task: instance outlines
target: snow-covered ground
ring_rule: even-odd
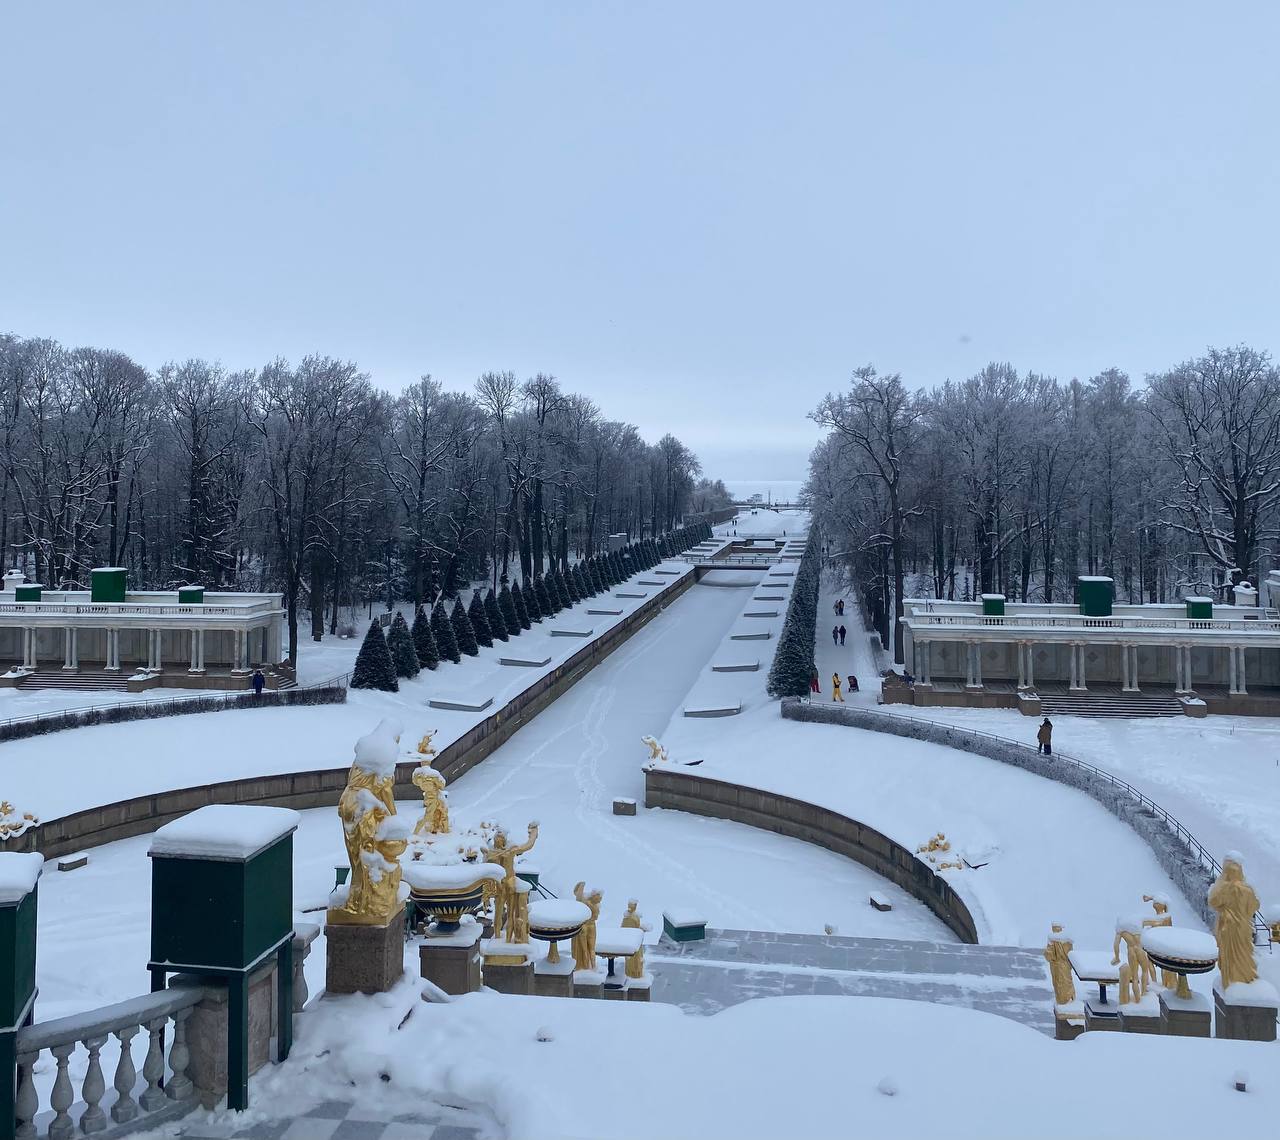
[[[1267,1135],[1280,1108],[1274,1045],[1098,1032],[1071,1043],[1058,1042],[1010,1020],[962,1008],[877,998],[781,997],[746,1002],[709,1017],[691,1016],[670,1005],[560,1000],[481,993],[439,1006],[423,1005],[413,979],[381,999],[340,999],[302,1028],[291,1061],[254,1082],[257,1103],[309,1093],[318,1101],[341,1089],[375,1111],[389,1092],[476,1102],[490,1106],[510,1140],[630,1140],[651,1136],[746,1140],[820,1136],[923,1137],[1023,1140],[1028,1137],[1169,1138]],[[1234,1091],[1237,1079],[1247,1081],[1248,1093]]]
[[[629,898],[636,896],[657,940],[663,910],[693,905],[716,926],[817,933],[831,923],[843,934],[947,940],[952,936],[923,906],[865,869],[831,852],[747,827],[673,812],[642,810],[635,818],[611,815],[615,795],[643,800],[641,736],[662,729],[735,622],[750,589],[695,586],[493,754],[449,788],[454,821],[500,820],[522,836],[525,823],[538,819],[542,833],[530,859],[552,891],[565,894],[581,878],[604,889],[603,925],[616,925]],[[42,1020],[145,992],[150,890],[149,837],[143,836],[96,848],[87,867],[67,874],[46,870],[40,892],[39,1014]],[[46,757],[52,743],[80,737],[90,759],[101,756],[94,743],[116,727],[164,730],[149,746],[167,757],[182,754],[187,784],[195,767],[209,780],[240,770],[240,752],[253,746],[252,733],[228,736],[228,730],[252,721],[259,756],[273,743],[298,766],[349,766],[353,741],[395,705],[358,704],[222,715],[217,734],[191,731],[196,717],[67,732],[45,740]],[[295,900],[301,921],[323,921],[320,911],[334,882],[334,866],[345,862],[336,812],[329,808],[305,812],[295,840]],[[406,745],[415,740],[437,710],[417,710],[413,723],[404,715]],[[312,989],[323,987],[323,938],[307,964]],[[887,893],[896,905],[892,913],[877,913],[866,900],[873,888]],[[120,780],[104,777],[98,791],[113,799]],[[421,802],[403,802],[399,809],[416,820]],[[93,969],[85,969],[85,946],[94,945]]]
[[[598,637],[658,593],[669,592],[681,576],[658,577],[645,571],[634,578],[664,582],[663,586],[637,587],[647,598],[617,598],[611,593],[578,605],[494,648],[480,648],[478,657],[463,657],[461,665],[443,661],[436,671],[422,671],[414,681],[401,681],[399,693],[351,689],[346,704],[242,710],[68,730],[51,736],[8,742],[0,746],[0,758],[8,767],[4,795],[16,805],[46,821],[89,807],[159,791],[233,779],[315,768],[347,768],[351,743],[384,715],[397,717],[411,740],[435,728],[437,749],[449,744],[541,676],[553,671],[584,644],[583,638],[551,636],[553,628],[591,626]],[[426,700],[436,696],[493,697],[494,706],[479,713],[429,708]],[[549,656],[549,664],[539,668],[501,666],[500,656]],[[621,616],[587,615],[586,608],[605,605],[622,610]],[[346,643],[336,643],[322,674],[345,650]],[[663,567],[691,574],[688,563],[670,562]]]
[[[793,510],[777,511],[764,507],[742,509],[736,518],[712,528],[717,537],[725,538],[735,536],[741,539],[758,536],[777,537],[785,536],[790,538],[807,531],[809,515],[807,511]]]

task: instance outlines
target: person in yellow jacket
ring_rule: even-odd
[[[838,672],[833,674],[832,682],[833,686],[833,693],[832,698],[833,702],[837,702],[844,703],[841,688],[841,679]]]

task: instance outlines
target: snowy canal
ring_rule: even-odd
[[[616,925],[630,897],[637,898],[657,940],[664,908],[693,907],[715,927],[820,934],[828,923],[843,935],[950,941],[950,932],[916,900],[844,858],[801,842],[740,825],[672,812],[643,810],[635,817],[613,817],[610,804],[616,795],[643,799],[641,735],[660,734],[742,610],[747,589],[695,586],[514,737],[450,788],[451,813],[461,823],[496,819],[522,835],[526,822],[539,820],[542,835],[529,859],[551,891],[566,893],[583,879],[604,890],[602,925]],[[88,866],[68,874],[46,873],[41,885],[38,981],[41,1019],[82,1010],[148,990],[149,837],[144,836],[94,849]],[[305,812],[295,843],[295,899],[301,920],[317,922],[343,853],[336,814],[332,808]],[[171,728],[174,753],[192,736],[193,722],[240,715],[227,713],[149,723],[150,740],[161,725]],[[313,993],[323,985],[323,939],[307,964]],[[378,719],[373,709],[348,741],[329,741],[334,753],[343,752]],[[895,910],[880,914],[866,902],[873,888],[891,896]],[[280,710],[292,719],[320,715],[332,720],[339,710]],[[421,804],[404,801],[399,809],[416,817]]]

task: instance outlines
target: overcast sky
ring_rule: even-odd
[[[390,389],[425,373],[464,388],[483,370],[548,371],[653,438],[670,429],[699,451],[709,474],[732,479],[802,479],[815,432],[804,413],[865,361],[919,384],[966,376],[994,358],[1068,378],[1116,365],[1139,377],[1218,343],[1280,348],[1277,276],[1280,152],[1280,5],[1264,4],[910,2],[445,4],[113,3],[6,5],[0,13],[0,219],[0,330],[122,349],[148,366],[199,354],[238,368],[315,351],[356,360]]]

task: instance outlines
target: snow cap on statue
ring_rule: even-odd
[[[380,777],[385,777],[393,773],[398,759],[398,739],[402,731],[399,722],[392,718],[386,718],[381,721],[375,729],[360,738],[355,745],[355,760],[359,767]]]

